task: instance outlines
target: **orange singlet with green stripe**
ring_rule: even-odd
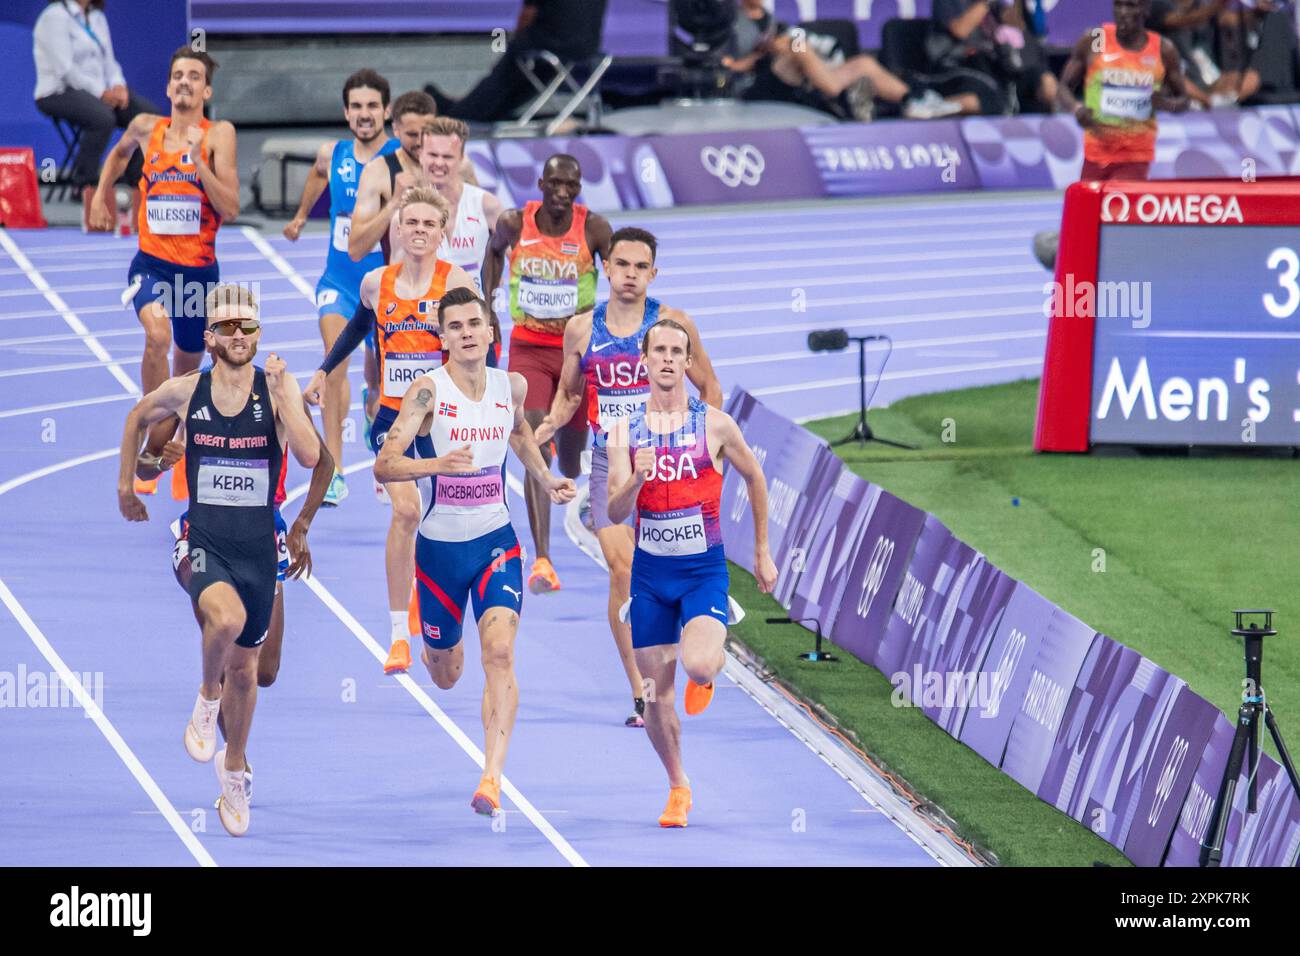
[[[199,180],[195,165],[187,147],[175,152],[164,151],[164,138],[172,120],[164,118],[157,122],[144,148],[144,161],[140,186],[144,200],[141,204],[138,219],[139,249],[146,254],[180,266],[205,266],[216,262],[215,238],[222,219],[210,201]],[[209,160],[208,134],[212,124],[205,117],[200,124],[204,134],[199,147]]]
[[[431,373],[443,364],[437,317],[438,305],[446,290],[447,278],[452,265],[449,261],[439,259],[429,286],[423,295],[415,299],[401,298],[396,291],[396,282],[404,263],[389,265],[383,271],[375,312],[378,349],[379,373],[382,384],[381,406],[399,411],[402,398],[413,381],[421,375]]]
[[[1085,105],[1092,110],[1097,123],[1084,131],[1085,159],[1100,164],[1153,162],[1157,123],[1152,101],[1153,92],[1161,88],[1165,75],[1161,52],[1161,35],[1153,31],[1145,31],[1146,42],[1141,50],[1130,50],[1120,46],[1114,23],[1106,23],[1102,28],[1104,34],[1102,50],[1091,58],[1085,77]]]
[[[594,257],[586,241],[585,227],[588,211],[586,206],[574,202],[571,226],[563,236],[549,236],[542,233],[536,224],[536,215],[542,204],[538,200],[526,202],[522,215],[521,235],[511,251],[509,282],[509,307],[514,326],[512,335],[527,343],[562,348],[564,327],[571,316],[594,309],[597,277]]]

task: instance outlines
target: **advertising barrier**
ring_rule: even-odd
[[[771,549],[780,573],[776,595],[793,617],[890,677],[896,706],[919,706],[932,721],[1044,800],[1088,827],[1139,865],[1198,866],[1235,726],[1177,677],[1056,606],[1022,582],[1015,581],[958,538],[939,520],[851,473],[825,442],[737,388],[725,406],[754,448],[768,479]],[[1248,814],[1245,770],[1231,811],[1224,846],[1224,866],[1295,866],[1300,858],[1300,805],[1280,764],[1261,753],[1257,775],[1258,811]],[[752,571],[752,521],[744,486],[729,468],[723,487],[723,529],[728,558]]]
[[[1168,718],[1157,734],[1147,762],[1148,770],[1145,774],[1126,839],[1122,846],[1123,853],[1138,866],[1159,866],[1163,860],[1198,767],[1198,756],[1206,751],[1217,718],[1223,719],[1219,710],[1184,685],[1179,690]]]

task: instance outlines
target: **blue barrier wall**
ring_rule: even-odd
[[[6,66],[0,73],[0,101],[6,105],[0,116],[0,146],[33,146],[38,165],[45,156],[62,159],[62,149],[51,122],[36,109],[33,98],[36,79],[32,47],[32,28],[47,0],[6,0],[0,7],[0,62]],[[116,57],[122,66],[129,87],[136,89],[165,111],[166,74],[171,52],[188,39],[188,0],[107,0],[104,11],[109,23]]]

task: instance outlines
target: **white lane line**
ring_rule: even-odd
[[[674,266],[661,259],[656,262],[664,282],[686,275],[749,272],[776,272],[795,269],[818,269],[846,266],[869,266],[893,263],[947,262],[962,259],[1026,259],[1028,250],[1004,245],[984,248],[890,254],[875,253],[859,256],[824,257],[797,259],[781,257],[771,260],[739,261],[692,266]],[[858,243],[842,243],[837,248],[856,247]],[[697,261],[698,257],[692,256],[691,261]],[[800,246],[798,251],[803,253],[804,247]],[[745,253],[752,251],[744,248]]]
[[[38,649],[109,743],[158,810],[200,865],[212,867],[217,865],[122,737],[4,582],[0,579],[0,598]],[[0,495],[40,478],[81,464],[114,456],[119,449],[108,448],[29,472],[0,484]]]
[[[912,271],[883,271],[876,275],[824,276],[810,275],[802,278],[778,280],[767,282],[745,280],[743,286],[733,282],[714,284],[676,286],[666,282],[662,290],[663,296],[703,294],[735,293],[740,286],[746,291],[770,289],[814,288],[867,285],[883,283],[912,283],[925,281],[1019,275],[1040,277],[1045,274],[1039,264],[1027,262],[1022,265]],[[933,293],[919,293],[914,290],[905,294],[910,298],[929,298]],[[705,270],[727,274],[726,267],[718,270]],[[1036,283],[1041,296],[1042,282]],[[770,264],[767,271],[773,271]],[[788,301],[783,307],[789,308]]]
[[[63,333],[55,335],[31,336],[7,339],[0,339],[0,347],[13,347],[31,344],[42,344],[69,341],[78,341],[83,337],[70,333]],[[260,318],[263,328],[306,321],[317,321],[317,316],[313,314],[292,317]],[[143,330],[138,324],[132,327],[112,329],[95,333],[99,339],[137,335],[143,335]],[[45,313],[38,317],[45,317]]]
[[[703,341],[708,342],[718,339],[742,338],[748,339],[761,335],[772,335],[811,331],[830,327],[847,329],[920,324],[933,322],[954,321],[964,322],[984,318],[1033,317],[1037,320],[1042,313],[1029,306],[977,310],[965,309],[942,312],[922,313],[901,313],[848,321],[829,320],[748,328],[714,330],[708,325],[700,330]],[[749,311],[749,306],[738,307],[741,313]],[[692,316],[701,312],[692,310]],[[781,308],[788,308],[788,304],[783,304]]]
[[[60,410],[69,408],[107,403],[135,399],[134,395],[123,393],[117,393],[110,395],[53,403],[0,411],[0,419]]]
[[[988,216],[934,218],[920,221],[913,218],[895,219],[880,218],[860,212],[861,222],[857,224],[838,224],[826,226],[819,222],[801,222],[801,216],[791,215],[788,221],[780,225],[756,226],[751,228],[711,229],[688,228],[683,231],[666,230],[654,233],[661,242],[710,241],[720,238],[751,236],[771,237],[778,229],[787,230],[802,225],[815,228],[819,235],[861,232],[878,232],[882,230],[898,228],[914,233],[939,227],[961,228],[974,225],[991,225],[1006,226],[1009,214],[1004,212]]]
[[[932,859],[944,866],[969,866],[974,864],[957,846],[935,831],[918,823],[909,804],[855,754],[805,715],[801,710],[769,687],[747,664],[730,649],[724,648],[726,658],[724,673],[743,692],[851,786],[870,806],[858,812],[882,812]],[[565,508],[564,526],[568,538],[603,571],[608,573],[608,565],[593,534],[581,524],[580,513],[583,497],[589,495],[589,484]]]
[[[60,294],[53,289],[4,229],[0,229],[0,244],[24,273],[29,281],[61,316],[67,325],[80,336],[92,353],[104,363],[110,372],[128,392],[139,395],[140,389],[99,342],[84,323],[68,306]],[[0,290],[0,295],[8,294]]]
[[[270,244],[257,230],[248,225],[240,228],[240,233],[250,242],[267,261],[277,269],[280,276],[289,280],[293,286],[315,304],[315,290]]]
[[[27,483],[57,472],[86,463],[113,456],[119,453],[120,449],[116,447],[112,447],[70,459],[32,471],[0,483],[0,496]]]
[[[0,371],[0,378],[6,378],[69,371],[75,371],[90,368],[103,367],[120,363],[123,359],[113,359],[106,350],[107,361],[64,363],[4,370]],[[318,349],[322,346],[319,337],[313,338],[271,343],[264,347],[268,352],[277,349],[294,350],[312,348]],[[132,384],[134,389],[133,394],[138,396],[141,392]]]
[[[407,674],[399,674],[396,679],[480,769],[484,768],[485,758],[483,753],[457,724],[445,713],[419,684]],[[588,867],[588,863],[503,773],[501,780],[502,791],[570,864],[576,867]],[[341,603],[314,576],[303,579],[312,591],[381,665],[387,660],[387,652]],[[372,458],[348,466],[342,470],[344,475],[372,467],[374,462]],[[310,484],[302,484],[286,493],[285,505],[305,493]],[[517,478],[510,484],[519,485]]]
[[[145,768],[78,679],[59,655],[4,582],[0,579],[0,598],[38,649],[109,743],[113,749],[200,866],[215,867],[216,862],[198,840]]]
[[[112,292],[120,294],[125,287],[121,281],[112,283],[98,283],[62,286],[62,292],[67,293]],[[240,276],[240,281],[245,283],[279,281],[286,277],[274,272],[265,272]],[[26,290],[0,290],[0,298],[9,298],[34,294]]]
[[[1048,332],[1044,329],[1004,333],[996,333],[928,339],[908,340],[892,344],[892,352],[941,346],[1044,338]],[[821,354],[805,350],[713,360],[713,367],[730,367],[777,362],[783,364],[793,361],[804,360]],[[889,351],[890,347],[882,342],[873,342],[866,345],[866,353]],[[973,357],[995,358],[997,352],[977,353]],[[855,349],[838,354],[853,355]],[[950,353],[947,357],[964,357]]]
[[[8,312],[0,316],[0,321],[34,319],[47,318],[50,314],[48,309],[37,309]],[[89,306],[77,308],[77,315],[119,313],[130,309],[129,305],[125,307],[119,303],[107,306]],[[258,300],[264,305],[269,302],[276,301],[291,300],[297,301],[301,298],[300,294],[296,290],[292,291],[271,292],[263,291]],[[317,315],[313,314],[309,318],[315,320]],[[303,316],[304,320],[309,316]]]
[[[967,299],[982,296],[996,296],[1006,298],[1017,295],[1038,294],[1035,304],[1027,306],[1028,312],[1036,312],[1041,315],[1041,286],[1004,285],[936,291],[906,291],[855,296],[809,299],[805,304],[808,312],[842,306],[855,306],[890,303],[924,302],[943,299]],[[791,300],[782,301],[781,296],[773,296],[770,301],[760,304],[729,304],[717,306],[693,307],[687,310],[692,317],[707,315],[730,315],[742,311],[746,313],[771,312],[793,312]],[[662,293],[662,301],[668,301],[683,290],[665,289],[656,290],[657,297]],[[780,288],[791,290],[813,283],[779,283]]]
[[[1024,368],[1042,368],[1043,358],[1039,356],[1033,358],[935,367],[903,372],[886,373],[880,376],[880,382],[999,369]],[[852,377],[829,379],[783,385],[746,389],[749,393],[757,396],[781,394],[859,384],[859,379],[856,375]]]

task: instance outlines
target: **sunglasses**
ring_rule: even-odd
[[[232,336],[238,328],[246,335],[251,335],[260,330],[260,322],[255,319],[227,319],[217,321],[208,326],[208,330],[215,334],[227,337]]]

